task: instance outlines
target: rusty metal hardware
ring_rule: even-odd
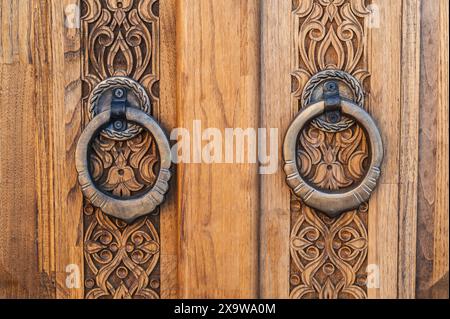
[[[287,176],[287,183],[296,195],[302,199],[305,204],[326,214],[330,217],[336,217],[343,213],[357,208],[368,200],[376,186],[381,173],[381,166],[383,159],[383,143],[379,130],[370,115],[362,108],[351,100],[341,97],[339,93],[339,84],[331,79],[323,84],[323,99],[308,106],[299,113],[289,128],[286,135],[283,149],[285,164],[284,169]],[[308,123],[324,115],[328,122],[333,123],[339,122],[342,116],[350,118],[363,127],[370,141],[371,159],[366,175],[360,183],[350,190],[346,189],[341,191],[326,191],[320,190],[311,185],[304,176],[300,175],[299,162],[297,158],[297,148],[299,135]]]
[[[92,111],[100,106],[104,109],[91,120],[83,132],[78,142],[76,152],[76,166],[79,181],[83,193],[93,206],[100,208],[103,212],[111,216],[130,222],[141,216],[151,213],[162,203],[169,188],[171,157],[170,144],[165,134],[160,126],[151,116],[146,113],[149,105],[140,105],[136,102],[148,103],[149,99],[143,88],[136,82],[128,78],[116,77],[107,80],[99,84],[90,99]],[[110,138],[114,138],[120,141],[129,139],[143,130],[147,130],[153,137],[157,146],[160,164],[158,176],[152,188],[144,194],[137,197],[125,198],[118,198],[99,189],[91,176],[89,155],[93,139],[99,134],[105,134]],[[98,102],[103,99],[102,103]]]

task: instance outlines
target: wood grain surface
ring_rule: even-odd
[[[402,5],[400,0],[392,1],[378,0],[373,2],[379,10],[379,27],[372,28],[369,54],[372,73],[370,93],[370,112],[374,118],[382,134],[385,150],[385,157],[382,169],[382,174],[379,184],[370,201],[370,207],[368,223],[369,229],[368,265],[373,265],[374,271],[373,275],[379,277],[379,283],[372,286],[368,290],[368,298],[397,298],[397,269],[398,244],[399,186],[400,178],[399,163],[400,159],[401,101],[401,27]]]
[[[291,61],[291,41],[293,36],[291,26],[292,20],[285,18],[291,16],[292,7],[289,1],[263,0],[261,4],[261,96],[260,127],[266,128],[269,133],[271,128],[278,128],[278,165],[276,174],[260,175],[260,210],[259,259],[260,265],[259,286],[261,298],[289,298],[289,245],[290,221],[290,191],[285,181],[285,174],[282,168],[282,147],[285,133],[298,109],[291,104],[291,64],[286,62]]]
[[[421,6],[422,15],[421,24],[421,33],[422,43],[420,57],[421,61],[420,84],[420,112],[418,188],[417,233],[417,271],[416,298],[448,298],[449,294],[448,290],[449,250],[448,246],[449,190],[448,154],[449,150],[448,133],[448,67],[442,67],[448,65],[448,2],[443,0],[437,1],[422,1]]]
[[[259,203],[258,168],[257,164],[188,164],[180,163],[178,167],[179,249],[179,262],[180,298],[255,298],[258,293],[258,254],[257,235]],[[177,82],[178,126],[192,130],[193,120],[200,120],[203,128],[215,127],[224,132],[224,128],[257,128],[259,119],[259,1],[219,0],[181,0],[178,5],[177,21],[178,77]]]
[[[81,107],[81,65],[80,32],[77,25],[77,14],[75,10],[79,5],[79,1],[73,0],[46,2],[51,5],[52,23],[48,32],[52,35],[52,62],[54,75],[51,80],[53,87],[53,103],[54,107],[53,122],[54,153],[55,162],[54,166],[55,196],[55,252],[56,298],[82,298],[84,294],[83,289],[83,270],[82,209],[83,203],[75,169],[75,149],[81,130],[82,115],[80,111]],[[80,276],[73,279],[67,286],[68,276]],[[79,270],[79,274],[74,272]]]
[[[0,131],[1,149],[1,173],[2,223],[5,227],[1,234],[0,273],[0,297],[80,298],[82,294],[79,289],[68,289],[66,267],[72,263],[82,272],[82,247],[80,242],[81,220],[81,196],[77,186],[76,177],[73,167],[74,148],[80,129],[81,116],[77,110],[80,104],[80,66],[78,30],[64,28],[65,8],[77,1],[3,1],[0,6],[2,27],[0,58],[1,72],[1,112],[2,123]]]
[[[160,107],[157,111],[157,117],[166,132],[169,132],[177,126],[176,81],[177,77],[176,50],[176,0],[161,0],[159,9],[160,15]],[[161,264],[160,274],[161,278],[161,298],[166,299],[178,298],[178,236],[177,181],[176,168],[172,169],[173,176],[170,190],[166,197],[164,205],[160,208],[161,212],[160,222],[161,250],[160,262]]]
[[[420,60],[420,47],[421,43],[420,30],[420,0],[415,1],[404,1],[402,8],[402,39],[401,70],[402,74],[401,83],[401,125],[400,170],[399,227],[398,270],[398,297],[403,299],[415,297],[415,279],[416,267],[415,263],[417,219],[418,160],[419,140],[418,142],[419,126]]]

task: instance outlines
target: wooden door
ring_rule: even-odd
[[[17,0],[1,2],[0,65],[0,200],[0,298],[419,298],[448,298],[448,1],[440,0],[65,0],[55,1]],[[341,96],[368,113],[381,135],[384,154],[378,186],[364,203],[333,218],[317,210],[288,186],[285,170],[284,138],[299,112],[324,98],[322,86],[328,80],[336,81]],[[173,145],[180,144],[180,132],[190,132],[187,150],[172,162],[170,188],[159,208],[134,220],[112,217],[96,196],[85,196],[87,185],[79,185],[77,149],[84,134],[98,121],[103,106],[119,99],[116,88],[126,88],[127,98],[146,113],[137,120],[151,116]],[[374,153],[367,127],[353,121],[345,129],[330,129],[326,121],[308,123],[297,137],[298,167],[310,186],[332,193],[360,186]],[[127,126],[119,135],[95,135],[89,146],[89,172],[101,194],[122,202],[142,197],[155,188],[163,164],[161,146],[156,135]],[[226,136],[227,129],[232,129],[231,158],[223,140],[223,155],[204,161],[212,150],[206,147],[214,136]],[[263,149],[257,142],[262,135],[270,141]],[[238,142],[236,132],[248,133]],[[258,158],[258,151],[269,157]],[[242,157],[237,155],[242,144]]]

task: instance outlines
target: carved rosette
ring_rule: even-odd
[[[303,107],[308,107],[320,93],[317,89],[323,81],[331,78],[338,81],[341,93],[362,107],[367,107],[367,96],[370,91],[367,44],[369,36],[367,22],[369,11],[365,0],[293,0],[293,15],[295,29],[294,46],[295,50],[294,61],[296,68],[292,74],[292,87],[293,103],[299,110]],[[361,205],[358,211],[352,211],[333,219],[304,205],[295,195],[291,193],[291,226],[290,249],[291,263],[290,276],[291,298],[367,298],[366,284],[367,250],[367,220],[368,204]],[[333,191],[344,190],[358,185],[367,173],[370,155],[370,150],[365,132],[359,125],[350,119],[343,117],[336,123],[328,122],[326,117],[320,117],[305,127],[298,137],[297,158],[300,174],[306,178],[311,185],[325,191]]]
[[[150,99],[150,103],[141,103],[144,111],[149,113],[159,108],[159,0],[82,0],[82,40],[84,57],[82,65],[83,83],[83,117],[85,126],[95,115],[97,110],[92,108],[91,102],[94,88],[103,81],[114,76],[129,77],[142,85]],[[160,277],[159,262],[160,250],[159,227],[159,211],[142,218],[129,225],[117,219],[108,216],[94,207],[85,199],[84,219],[85,287],[86,298],[159,298]],[[97,136],[91,146],[90,169],[93,178],[101,190],[115,196],[123,198],[138,196],[154,186],[159,168],[159,155],[154,138],[150,133],[130,126],[130,131],[120,135],[116,132],[105,131]]]

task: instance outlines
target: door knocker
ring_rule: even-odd
[[[289,128],[286,135],[283,149],[285,164],[284,169],[287,176],[287,183],[293,191],[296,196],[300,197],[305,204],[331,217],[336,217],[345,212],[356,209],[362,204],[368,201],[377,184],[381,172],[380,168],[383,160],[383,145],[380,133],[375,123],[371,117],[361,106],[360,92],[353,93],[353,101],[346,93],[343,97],[339,88],[344,86],[338,81],[345,78],[346,82],[345,88],[351,87],[351,81],[357,81],[343,72],[330,70],[323,72],[316,79],[322,78],[319,89],[314,90],[316,97],[315,101],[310,101],[297,116]],[[337,190],[321,189],[309,181],[307,177],[300,174],[302,163],[299,159],[298,154],[299,136],[309,123],[319,130],[336,132],[347,130],[356,124],[362,128],[367,137],[369,150],[367,167],[360,181],[348,188]],[[317,99],[317,91],[321,93],[322,99]],[[331,73],[332,77],[326,78],[326,72]],[[333,169],[333,163],[329,163],[329,169]],[[309,98],[312,94],[306,94]],[[363,90],[358,86],[359,91]]]
[[[159,125],[148,113],[151,107],[149,99],[143,87],[136,82],[126,77],[115,77],[106,80],[97,85],[90,97],[90,114],[91,120],[83,132],[78,142],[76,152],[76,167],[82,192],[92,205],[99,208],[108,215],[130,222],[141,216],[151,213],[162,203],[169,188],[171,157],[170,144],[165,134]],[[103,135],[111,139],[119,141],[126,141],[138,135],[142,130],[146,130],[153,137],[159,156],[159,171],[155,173],[157,177],[152,186],[143,194],[128,198],[121,198],[101,190],[93,179],[90,165],[90,156],[94,139],[99,135]]]

